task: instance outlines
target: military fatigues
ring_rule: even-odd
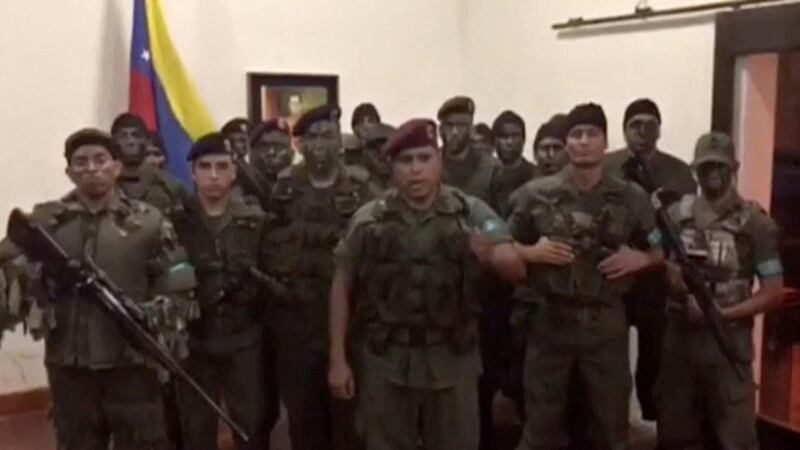
[[[185,201],[188,195],[185,189],[179,182],[166,172],[142,164],[135,174],[122,174],[118,180],[118,185],[121,190],[128,198],[145,202],[153,205],[169,217],[183,209]]]
[[[262,321],[269,294],[250,269],[265,270],[267,246],[265,238],[269,226],[266,216],[259,207],[247,205],[237,198],[231,198],[224,214],[218,217],[208,217],[197,200],[190,202],[184,213],[177,216],[175,223],[177,234],[197,272],[198,284],[197,295],[201,309],[201,319],[190,323],[190,356],[185,362],[185,367],[215,399],[222,398],[232,418],[242,425],[251,438],[248,443],[236,441],[239,449],[262,449],[267,447],[269,432],[277,417],[279,405],[269,384],[275,385],[265,360],[265,331]],[[179,383],[178,391],[184,447],[192,450],[217,449],[218,417],[188,385]]]
[[[277,302],[270,310],[270,318],[275,332],[279,389],[287,409],[290,425],[290,433],[294,449],[323,450],[329,448],[332,432],[329,413],[331,406],[329,389],[327,384],[329,292],[333,274],[332,252],[343,233],[349,218],[366,199],[366,186],[353,177],[342,167],[339,178],[331,188],[319,189],[312,186],[305,164],[298,164],[280,173],[273,196],[274,210],[278,217],[277,226],[270,232],[269,245],[273,251],[269,265],[276,276],[287,284],[290,291],[289,297]],[[341,413],[335,419],[347,416]]]
[[[524,299],[534,311],[531,320],[525,367],[525,384],[527,417],[520,449],[557,449],[566,447],[565,416],[569,402],[568,389],[573,376],[582,384],[591,413],[594,446],[599,449],[623,449],[627,443],[629,381],[627,322],[621,296],[629,287],[630,279],[608,281],[597,268],[598,264],[622,245],[632,243],[636,236],[646,236],[651,245],[659,245],[660,237],[655,228],[655,214],[647,196],[637,185],[611,177],[603,177],[598,185],[586,192],[580,192],[568,169],[553,176],[535,180],[520,188],[511,200],[513,211],[510,223],[512,234],[520,243],[532,245],[542,236],[571,243],[576,256],[574,262],[566,266],[537,265],[530,268],[526,288],[530,292]]]
[[[536,166],[524,158],[520,158],[515,164],[501,166],[497,179],[496,188],[497,192],[496,196],[498,207],[498,212],[501,216],[506,217],[511,214],[509,200],[512,193],[517,189],[529,181],[533,179],[536,172]]]
[[[704,325],[692,325],[683,320],[682,303],[670,304],[668,325],[664,340],[664,355],[655,394],[659,413],[658,432],[660,449],[703,449],[705,442],[714,441],[717,448],[728,450],[756,449],[755,389],[751,370],[747,369],[747,380],[741,380],[719,349],[709,330]],[[669,209],[670,216],[680,227],[683,244],[709,282],[719,307],[731,306],[751,297],[754,277],[765,279],[783,274],[778,249],[777,226],[756,203],[744,201],[735,194],[720,214],[714,213],[703,197],[687,196]],[[727,324],[735,337],[742,360],[748,367],[753,357],[752,318]]]
[[[117,325],[94,302],[66,289],[50,287],[39,291],[38,301],[29,314],[29,324],[45,336],[45,363],[53,399],[53,416],[60,449],[107,449],[113,439],[115,449],[146,449],[169,448],[165,428],[159,381],[155,370],[149,367],[144,357],[127,343]],[[174,313],[183,321],[194,316],[196,309],[187,295],[194,286],[194,276],[176,239],[171,225],[156,208],[116,194],[107,209],[94,213],[88,211],[74,193],[58,201],[37,205],[32,215],[34,222],[43,225],[72,258],[81,259],[88,253],[119,287],[150,314],[159,314],[157,303],[149,302],[154,294],[171,294],[175,303]],[[185,275],[179,284],[179,272]]]
[[[352,292],[355,298],[353,352],[355,361],[359,427],[369,450],[413,450],[420,436],[427,450],[459,449],[478,449],[479,420],[476,384],[482,368],[477,348],[477,320],[480,299],[476,296],[475,284],[480,281],[480,268],[469,247],[469,234],[477,228],[489,232],[496,242],[511,240],[503,224],[486,204],[446,186],[432,211],[425,213],[415,212],[406,205],[395,190],[390,190],[379,200],[371,202],[361,208],[351,223],[346,237],[339,245],[335,253],[338,266],[352,276],[355,282]]]
[[[647,420],[656,420],[656,410],[652,394],[654,384],[658,375],[661,358],[662,341],[666,319],[664,314],[668,289],[665,275],[662,269],[639,275],[631,288],[624,298],[628,311],[629,321],[637,328],[638,340],[638,354],[635,373],[637,397],[642,409],[642,416]],[[654,183],[663,189],[682,196],[696,193],[697,185],[688,164],[673,156],[657,150],[646,160]],[[636,181],[628,169],[632,155],[627,148],[608,153],[605,160],[605,169],[612,175]]]

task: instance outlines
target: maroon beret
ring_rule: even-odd
[[[427,119],[413,119],[406,122],[397,129],[389,139],[383,148],[383,152],[392,160],[403,151],[409,149],[429,146],[436,148],[437,144],[436,124],[433,120]]]

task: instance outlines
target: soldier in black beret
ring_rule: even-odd
[[[536,167],[534,176],[538,177],[552,175],[561,170],[569,161],[567,153],[565,151],[567,128],[566,120],[567,116],[563,114],[556,114],[547,122],[541,125],[537,132],[533,142],[533,150]]]
[[[147,147],[150,139],[148,131],[144,121],[139,117],[131,113],[123,113],[115,119],[111,128],[111,135],[121,148],[121,160],[123,164],[123,171],[118,180],[119,187],[125,195],[132,199],[143,201],[156,207],[168,216],[174,212],[182,209],[188,194],[183,185],[175,178],[165,171],[156,169],[145,163]]]
[[[292,164],[294,153],[291,146],[291,140],[288,127],[285,122],[278,118],[257,124],[250,136],[250,163],[263,179],[272,186],[277,179],[277,175]]]
[[[278,175],[271,205],[277,217],[276,228],[272,230],[272,257],[276,278],[286,281],[288,296],[271,310],[270,321],[274,325],[279,388],[288,413],[291,438],[294,448],[327,450],[333,441],[354,442],[354,422],[351,403],[332,402],[327,385],[328,317],[329,290],[333,273],[332,250],[344,232],[348,220],[368,197],[367,181],[341,163],[342,137],[340,127],[340,109],[333,105],[326,105],[305,112],[294,125],[293,133],[298,139],[298,148],[303,157],[302,163],[290,166]]]
[[[226,123],[221,129],[221,133],[230,141],[233,154],[235,158],[244,159],[249,155],[250,149],[250,136],[251,124],[246,118],[233,118]]]

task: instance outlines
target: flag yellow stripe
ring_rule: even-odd
[[[149,34],[151,55],[156,73],[167,96],[171,109],[177,120],[193,141],[202,136],[217,129],[214,121],[196,89],[177,53],[168,31],[160,0],[147,0],[147,19]]]

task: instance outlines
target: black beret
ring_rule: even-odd
[[[230,154],[230,144],[222,133],[213,132],[203,136],[194,142],[187,156],[187,161],[192,162],[201,157],[213,154]]]
[[[494,141],[495,135],[491,128],[487,124],[483,123],[479,123],[473,126],[472,131],[476,134],[485,138],[491,141]]]
[[[437,114],[437,118],[440,122],[446,116],[450,114],[459,113],[473,115],[475,111],[475,106],[474,102],[471,98],[464,96],[456,96],[445,101],[439,109]]]
[[[374,119],[373,122],[380,122],[381,118],[375,106],[371,103],[360,103],[354,110],[351,119],[351,126],[353,127],[357,124],[362,122],[365,117],[371,117]]]
[[[273,132],[279,132],[289,136],[289,131],[285,121],[281,119],[272,119],[270,120],[258,123],[253,130],[250,136],[250,141],[251,145],[255,145],[260,140],[263,135]]]
[[[111,135],[115,134],[120,129],[129,127],[138,129],[145,135],[149,134],[147,127],[143,119],[137,115],[132,113],[122,113],[116,117],[111,126]]]
[[[566,127],[567,134],[575,127],[581,125],[592,125],[601,129],[607,137],[607,119],[602,107],[594,103],[586,103],[574,107],[567,116],[566,123]]]
[[[295,123],[292,131],[293,137],[301,136],[306,133],[310,126],[319,121],[333,121],[338,123],[341,115],[340,107],[333,105],[324,105],[312,109],[305,112]]]
[[[436,124],[433,120],[427,119],[412,119],[401,125],[392,135],[384,146],[383,151],[391,160],[403,151],[408,149],[429,146],[436,148],[437,144]]]
[[[541,141],[546,138],[554,138],[566,143],[566,137],[567,133],[566,124],[567,116],[563,114],[557,114],[548,121],[541,125],[537,132],[533,143],[533,147],[536,148]]]
[[[221,134],[227,135],[238,132],[249,134],[250,123],[247,119],[241,118],[233,118],[223,125],[221,129]]]
[[[64,155],[68,162],[74,152],[80,147],[88,145],[100,145],[105,147],[109,152],[113,159],[118,159],[121,153],[120,145],[107,133],[101,130],[93,128],[84,128],[72,134],[66,139],[64,149]]]
[[[656,117],[659,123],[662,121],[660,111],[656,103],[649,99],[644,98],[636,100],[629,105],[626,109],[624,116],[623,128],[626,127],[631,118],[640,114],[648,114]]]
[[[526,129],[524,120],[518,114],[510,110],[506,110],[501,113],[498,116],[494,121],[492,125],[492,129],[495,135],[502,135],[502,127],[507,123],[515,124],[521,128],[523,136],[527,135],[526,134]]]

